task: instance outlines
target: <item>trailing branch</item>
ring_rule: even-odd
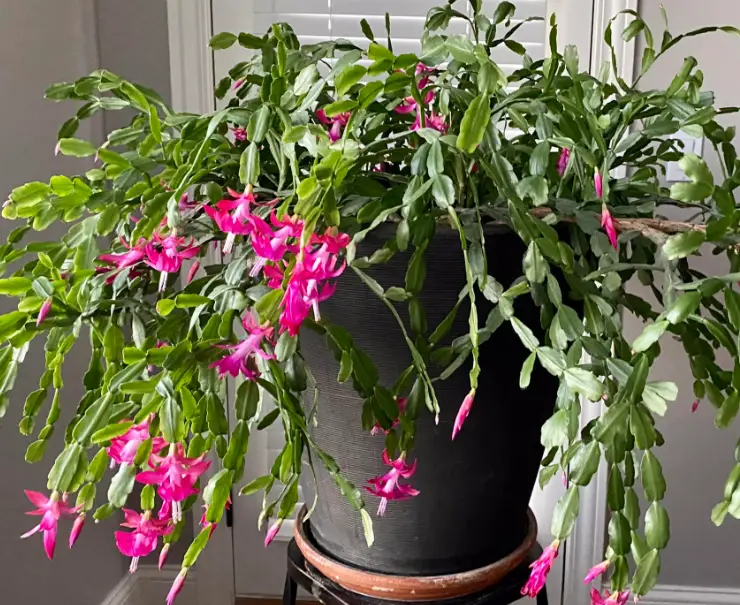
[[[613,217],[614,223],[618,231],[638,231],[644,233],[651,231],[657,231],[668,235],[688,231],[706,231],[706,225],[697,223],[648,218],[637,218],[639,219]],[[549,208],[536,208],[530,211],[532,215],[538,218],[543,218],[555,212]],[[558,216],[559,220],[566,222],[576,222],[575,217],[562,216]]]

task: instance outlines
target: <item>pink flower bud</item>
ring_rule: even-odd
[[[264,546],[267,547],[272,542],[279,531],[283,521],[282,519],[278,519],[270,528],[267,533],[264,542]]]
[[[47,316],[51,308],[52,304],[52,298],[47,298],[42,305],[40,309],[36,324],[38,327],[42,323]]]
[[[69,538],[69,548],[71,549],[74,545],[78,539],[85,522],[85,514],[84,512],[75,518]]]
[[[597,168],[594,173],[594,183],[597,196],[601,200],[603,196],[603,178],[601,174]]]
[[[469,414],[474,401],[475,393],[475,389],[471,389],[471,390],[464,400],[460,407],[454,422],[452,437],[453,441],[461,429],[466,419]]]
[[[560,176],[563,177],[567,169],[571,152],[568,148],[564,147],[561,151],[558,161],[557,166],[557,170]]]
[[[698,410],[700,402],[699,398],[698,400],[697,398],[692,404],[691,408],[691,412],[694,413]]]
[[[61,151],[61,141],[58,141],[54,149],[54,155],[57,156],[58,156]]]
[[[169,547],[170,549],[170,544],[166,543],[162,548],[159,555],[158,562],[158,569],[161,570],[165,564],[168,557]]]
[[[198,271],[200,267],[200,263],[199,261],[195,261],[191,266],[188,272],[186,280],[186,285],[190,283],[193,279]]]
[[[602,211],[601,224],[608,236],[610,242],[616,251],[618,248],[616,228],[612,217],[607,206],[603,202],[602,207]]]
[[[610,561],[605,560],[591,568],[588,573],[584,580],[584,584],[588,584],[601,575],[606,572],[610,565]]]
[[[182,589],[184,585],[189,568],[187,567],[183,567],[176,578],[166,598],[166,605],[172,605],[174,602],[177,596]]]

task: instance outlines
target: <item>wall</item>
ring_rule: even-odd
[[[100,66],[136,83],[155,89],[166,101],[170,99],[170,78],[168,32],[166,0],[95,0],[97,16]],[[130,117],[124,112],[112,112],[105,116],[105,128],[106,132],[126,125]]]
[[[668,485],[665,504],[671,517],[671,542],[663,557],[662,584],[687,586],[740,587],[736,560],[737,546],[740,542],[740,523],[729,516],[722,528],[716,528],[709,519],[711,509],[721,498],[725,479],[733,464],[733,452],[737,437],[736,430],[717,431],[713,423],[714,407],[704,401],[695,415],[691,415],[690,408],[693,399],[691,373],[682,347],[667,337],[660,342],[664,353],[653,371],[652,379],[674,380],[680,388],[679,399],[659,426],[665,436],[666,443],[659,453]],[[695,56],[705,75],[705,89],[715,91],[718,106],[734,106],[740,103],[740,80],[730,76],[740,52],[740,37],[713,34],[687,40],[659,61],[643,80],[643,89],[667,87],[686,56]],[[740,25],[740,3],[726,0],[704,0],[699,3],[689,0],[642,0],[640,11],[659,41],[663,30],[659,6],[663,3],[668,13],[673,34],[708,25]],[[722,261],[706,255],[695,264],[703,270],[716,273],[723,271]],[[718,179],[721,175],[714,150],[705,147],[705,157]],[[626,318],[631,335],[636,335],[642,327],[632,318]],[[731,115],[723,123],[740,125],[740,118]]]
[[[57,127],[74,111],[72,105],[43,100],[43,91],[49,83],[77,78],[96,67],[94,25],[94,11],[89,0],[4,0],[0,5],[0,56],[4,58],[0,76],[0,187],[4,196],[13,188],[29,180],[47,179],[53,174],[78,172],[81,166],[66,158],[54,158]],[[123,565],[112,538],[113,523],[97,526],[88,522],[74,551],[70,553],[66,545],[70,522],[61,523],[55,559],[51,562],[44,556],[40,535],[22,541],[18,537],[40,520],[23,514],[31,508],[23,489],[45,491],[47,473],[54,454],[61,449],[62,433],[56,435],[45,460],[35,465],[27,465],[22,458],[30,440],[19,435],[16,428],[26,394],[36,387],[43,358],[40,342],[29,353],[18,378],[11,400],[11,408],[3,422],[0,438],[0,477],[3,483],[0,503],[0,603],[14,605],[53,602],[58,605],[97,605],[123,575]],[[68,419],[82,395],[81,382],[86,357],[78,347],[65,364],[64,375],[68,385],[62,403],[63,413]],[[79,137],[93,138],[94,123],[88,122],[80,128]],[[4,239],[13,225],[0,220],[0,238]],[[0,312],[7,312],[11,307],[10,300],[0,300]],[[62,234],[62,229],[44,234],[45,239],[54,239]]]

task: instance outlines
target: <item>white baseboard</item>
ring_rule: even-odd
[[[179,567],[173,566],[166,566],[160,571],[153,565],[141,565],[135,574],[126,574],[104,599],[101,605],[163,605],[167,595],[179,571]],[[195,584],[194,572],[190,572],[183,588],[176,601],[176,605],[198,605]]]
[[[650,593],[640,600],[641,605],[740,605],[740,588],[720,588],[693,586],[669,585],[657,585]]]

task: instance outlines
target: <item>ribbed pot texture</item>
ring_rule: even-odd
[[[432,415],[424,408],[418,421],[415,448],[409,459],[418,458],[418,470],[410,482],[421,494],[405,501],[390,501],[384,516],[374,518],[375,544],[369,549],[365,542],[359,514],[350,507],[320,463],[315,463],[319,501],[309,522],[312,535],[318,547],[337,560],[371,571],[401,575],[430,575],[455,573],[479,568],[506,556],[522,542],[527,531],[527,509],[543,451],[539,440],[540,428],[553,410],[558,381],[536,364],[528,390],[519,389],[520,369],[528,353],[507,322],[480,349],[481,372],[475,403],[462,431],[453,443],[451,437],[454,418],[469,388],[470,360],[447,380],[435,382],[442,412],[437,426]],[[315,441],[336,459],[343,473],[359,487],[387,470],[381,459],[385,437],[372,436],[361,428],[362,399],[355,393],[350,382],[341,385],[336,380],[339,368],[323,337],[307,329],[301,332],[301,350],[313,371],[320,395]],[[348,269],[339,281],[335,295],[321,305],[322,316],[350,331],[356,346],[365,351],[376,364],[382,385],[390,388],[412,360],[399,328],[386,306]],[[431,332],[453,307],[466,281],[458,234],[448,228],[440,227],[426,252],[427,274],[422,299]],[[503,228],[486,235],[487,271],[506,288],[522,274],[523,244],[517,235]],[[409,253],[404,253],[368,271],[385,288],[404,285]],[[514,313],[541,337],[539,311],[527,295],[516,300]],[[447,341],[468,332],[468,307],[462,305]],[[371,235],[359,247],[358,258],[377,250],[385,240]],[[480,325],[484,325],[491,306],[487,301],[479,302]],[[313,493],[312,473],[303,472],[304,493]],[[379,499],[367,493],[363,494],[369,511],[374,514]],[[407,322],[406,302],[396,305]]]

